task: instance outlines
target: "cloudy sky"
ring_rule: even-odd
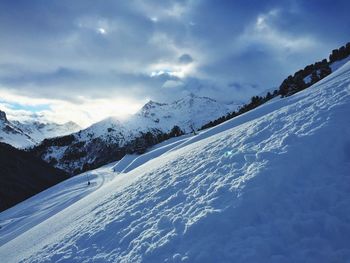
[[[124,116],[137,110],[150,99],[163,102],[171,101],[192,93],[202,96],[208,96],[224,102],[247,100],[253,95],[278,86],[285,77],[308,64],[327,57],[330,51],[350,41],[350,21],[348,12],[350,5],[349,0],[264,0],[239,0],[235,1],[219,0],[113,0],[107,1],[71,0],[0,0],[0,108],[8,112],[10,116],[19,115],[23,117],[36,114],[58,122],[73,120],[84,126],[110,115]]]

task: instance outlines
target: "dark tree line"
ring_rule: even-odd
[[[154,145],[174,137],[177,137],[183,135],[184,133],[180,128],[180,127],[176,125],[169,131],[171,132],[165,133],[161,132],[158,130],[151,132],[149,131],[145,133],[141,132],[139,137],[135,138],[134,140],[130,142],[128,146],[127,153],[135,153],[141,154],[145,152],[148,148]]]
[[[161,142],[174,137],[180,136],[184,134],[180,127],[175,125],[169,132],[165,133],[157,129],[153,129],[147,132],[140,132],[136,138],[122,146],[117,143],[113,143],[109,141],[105,141],[100,138],[96,138],[86,141],[79,141],[72,135],[46,139],[39,145],[29,150],[33,154],[38,157],[43,158],[52,145],[58,147],[67,146],[60,160],[52,157],[46,161],[53,166],[59,165],[71,174],[78,174],[85,171],[97,168],[108,163],[119,160],[127,154],[131,154],[135,153],[142,154],[150,147]],[[89,160],[90,156],[94,156],[94,160]],[[81,164],[77,169],[75,165],[77,163]]]
[[[199,130],[207,129],[208,128],[213,127],[228,120],[240,115],[253,109],[261,105],[275,97],[279,95],[278,91],[276,90],[275,89],[273,93],[269,92],[267,92],[266,96],[254,96],[252,97],[250,102],[241,106],[237,111],[234,111],[230,113],[206,124],[202,126]]]
[[[277,96],[287,97],[305,89],[311,86],[327,76],[332,73],[330,66],[331,63],[338,61],[350,56],[350,42],[344,46],[333,50],[329,57],[329,62],[326,58],[313,64],[311,64],[289,76],[284,80],[277,90],[272,93],[268,92],[265,97],[257,96],[253,96],[250,102],[240,107],[238,111],[234,111],[228,114],[206,124],[201,127],[200,130],[206,129],[217,125],[242,114],[255,108],[263,104],[269,100]],[[308,79],[309,77],[308,81],[304,81]]]
[[[323,60],[307,66],[305,68],[298,71],[292,75],[288,76],[282,83],[279,88],[279,94],[283,97],[292,95],[296,93],[309,87],[330,74],[331,74],[331,69],[329,65],[330,64],[325,58]],[[309,77],[309,81],[305,82],[305,79]]]
[[[329,62],[331,63],[336,61],[341,60],[349,56],[350,54],[350,42],[343,46],[338,49],[334,49],[330,55],[329,58]]]
[[[288,76],[282,83],[279,88],[279,92],[282,97],[289,96],[294,94],[309,87],[327,76],[332,73],[330,66],[330,64],[343,59],[350,55],[350,42],[343,46],[338,49],[334,49],[329,56],[329,60],[323,58],[323,60],[307,66],[305,68],[298,71],[293,75]],[[309,82],[305,82],[305,78],[310,77]]]

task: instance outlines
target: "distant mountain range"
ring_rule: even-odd
[[[59,124],[51,122],[43,122],[39,120],[17,121],[12,121],[8,120],[5,112],[0,110],[0,141],[11,145],[17,148],[24,148],[31,147],[39,143],[46,138],[50,138],[69,134],[77,131],[82,128],[74,122],[68,122],[63,124]]]
[[[111,117],[94,124],[92,126],[70,135],[57,138],[46,139],[39,145],[33,148],[33,152],[44,160],[70,173],[76,174],[91,169],[98,167],[107,163],[121,159],[126,153],[143,152],[150,146],[169,138],[185,133],[193,132],[209,121],[238,108],[238,104],[232,104],[226,105],[207,97],[199,97],[192,94],[184,98],[171,103],[161,103],[150,101],[143,106],[139,111],[128,119],[123,121]]]

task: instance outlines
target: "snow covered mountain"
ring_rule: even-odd
[[[51,217],[22,233],[20,226],[31,224],[30,220],[23,225],[23,211],[30,211],[35,221],[41,213],[51,214],[50,196],[54,196],[54,188],[17,207],[8,210],[0,214],[0,237],[4,235],[6,240],[0,247],[1,259],[5,262],[82,262],[86,261],[107,262],[271,262],[349,262],[350,258],[350,177],[350,62],[308,89],[289,97],[271,101],[255,109],[190,138],[158,157],[124,174],[119,174],[111,182],[96,188],[94,192],[72,205],[63,206]],[[107,174],[113,175],[112,167],[94,170],[95,177],[103,177]],[[77,196],[78,183],[65,189],[65,200],[69,195]],[[45,210],[32,209],[45,204]],[[73,177],[71,183],[80,181]]]
[[[61,124],[50,122],[43,123],[43,122],[32,120],[34,121],[24,121],[26,122],[12,121],[13,125],[14,124],[23,131],[28,134],[38,143],[47,138],[51,138],[66,135],[80,130],[81,128],[79,125],[71,121]]]
[[[211,120],[217,116],[223,115],[238,108],[239,104],[225,105],[217,102],[217,101],[207,97],[198,97],[192,94],[182,99],[176,101],[170,104],[163,104],[151,101],[144,105],[142,109],[128,122],[136,123],[150,120],[154,122],[156,128],[169,131],[174,125],[178,125],[185,133],[191,132],[194,128],[196,130],[209,120]]]
[[[17,148],[25,148],[33,146],[39,143],[46,138],[56,137],[72,133],[80,130],[80,126],[79,126],[73,122],[68,122],[63,124],[59,124],[51,122],[42,122],[34,120],[22,121],[22,122],[14,120],[10,121],[8,120],[5,112],[0,110],[0,141],[11,145]]]
[[[43,141],[41,144],[33,149],[36,154],[46,161],[68,172],[77,174],[77,173],[101,166],[107,163],[121,159],[125,154],[137,152],[142,153],[150,146],[169,138],[184,133],[189,133],[199,128],[209,121],[236,109],[238,105],[225,105],[206,97],[198,97],[192,94],[184,98],[168,104],[151,101],[145,104],[137,113],[126,120],[122,121],[112,117],[106,119],[76,133],[63,137]]]

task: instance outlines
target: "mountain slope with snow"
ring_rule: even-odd
[[[32,262],[81,262],[85,261],[106,262],[306,262],[349,262],[350,255],[350,153],[350,63],[347,64],[312,87],[293,96],[273,101],[220,125],[216,133],[207,132],[207,136],[156,158],[127,173],[118,175],[113,181],[0,247],[0,257],[6,262],[17,262],[22,260]]]
[[[47,138],[51,138],[55,137],[62,136],[75,132],[80,131],[81,127],[75,123],[71,121],[61,124],[56,123],[52,122],[45,122],[45,123],[33,120],[34,121],[24,121],[26,122],[12,121],[15,125],[31,137],[37,144]]]
[[[5,112],[0,110],[0,141],[11,145],[17,148],[25,148],[33,146],[39,143],[46,138],[50,138],[54,137],[61,136],[80,130],[80,126],[79,126],[73,122],[68,122],[63,124],[59,124],[51,122],[41,122],[35,119],[31,120],[24,121],[8,120]]]
[[[238,105],[225,105],[206,97],[197,97],[192,94],[182,99],[169,104],[163,103],[159,103],[151,101],[144,105],[140,111],[126,120],[122,121],[112,117],[108,118],[74,134],[61,138],[55,138],[50,140],[46,140],[40,145],[34,149],[35,153],[47,162],[51,163],[57,167],[72,173],[77,173],[98,167],[107,163],[121,159],[126,154],[130,154],[139,152],[143,153],[147,148],[168,138],[174,136],[172,129],[177,125],[184,133],[189,133],[199,128],[204,124],[237,108]]]
[[[7,119],[6,113],[0,110],[0,142],[3,142],[11,145],[17,148],[24,148],[35,144],[35,141],[27,134],[17,127]]]

